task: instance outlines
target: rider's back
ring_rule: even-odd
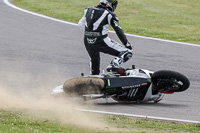
[[[99,34],[99,36],[103,36],[107,35],[108,29],[108,28],[110,25],[111,18],[113,17],[114,13],[113,13],[110,11],[104,8],[100,7],[89,7],[85,10],[87,10],[86,15],[86,24],[85,28],[86,34],[87,37],[87,33],[94,32],[97,34]]]

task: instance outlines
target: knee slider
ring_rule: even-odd
[[[128,61],[131,57],[132,59],[132,53],[129,52],[125,54],[124,57],[124,62]]]
[[[121,52],[118,57],[122,58],[123,60],[123,62],[125,62],[129,60],[132,56],[132,53],[128,51],[124,52]]]

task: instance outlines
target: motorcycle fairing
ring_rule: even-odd
[[[130,88],[140,87],[141,85],[149,82],[149,79],[145,78],[135,77],[105,77],[106,85],[105,89],[106,87],[106,89],[113,88],[119,88],[119,87],[123,89]]]
[[[135,101],[137,100],[142,101],[146,95],[147,92],[150,86],[151,82],[152,81],[148,78],[138,77],[106,77],[105,79],[106,85],[105,89],[109,92],[111,93],[110,89],[114,90],[112,92],[116,93],[117,91],[124,90],[119,95],[115,96],[115,98],[121,101],[127,100],[128,101]]]

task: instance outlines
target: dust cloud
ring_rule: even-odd
[[[51,95],[51,91],[56,87],[55,84],[59,78],[48,78],[48,75],[42,75],[32,76],[32,74],[26,74],[20,75],[18,72],[18,79],[12,77],[11,75],[7,77],[4,77],[5,80],[12,80],[11,84],[6,84],[6,82],[0,82],[0,108],[3,109],[11,109],[28,110],[29,113],[34,114],[34,116],[39,117],[41,116],[41,112],[47,111],[53,112],[51,116],[48,116],[55,119],[63,123],[71,124],[83,127],[105,129],[105,127],[107,127],[105,123],[100,120],[99,116],[93,115],[78,111],[75,109],[85,108],[85,106],[93,106],[92,104],[88,105],[89,104],[84,103],[84,101],[69,99],[62,97],[56,98]],[[47,82],[47,81],[51,81],[52,82]]]

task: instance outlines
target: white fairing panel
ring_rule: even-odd
[[[150,75],[150,71],[141,69],[130,69],[132,70],[127,70],[126,73],[127,76],[130,77],[136,77],[147,78],[151,78]]]
[[[128,70],[126,71],[126,75],[129,77],[136,77],[147,78],[151,78],[151,76],[154,72],[148,70],[142,69],[131,69],[133,70]],[[158,93],[154,95],[152,93],[152,85],[149,86],[151,87],[149,87],[145,96],[143,100],[142,100],[143,102],[147,101],[151,101],[158,102],[164,97],[164,94],[162,93]]]
[[[56,95],[65,94],[64,90],[63,89],[63,85],[59,85],[61,86],[58,86],[55,88],[53,90],[51,94],[51,95],[55,95],[56,97]]]
[[[151,87],[149,87],[147,92],[143,100],[143,102],[148,101],[152,101],[157,102],[161,100],[163,100],[161,99],[165,96],[164,95],[163,93],[158,93],[154,95],[152,93],[152,85],[149,86]]]

